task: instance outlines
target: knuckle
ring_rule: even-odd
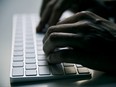
[[[89,11],[81,11],[82,14],[91,14],[91,12]]]
[[[50,26],[52,27],[48,28],[48,34],[52,33],[54,30],[54,26]]]
[[[91,25],[91,22],[87,20],[83,22],[85,26],[87,26]]]
[[[53,30],[55,26],[52,26],[47,29],[49,30]]]
[[[90,21],[86,21],[85,23],[84,21],[84,25],[87,29],[92,30],[90,29],[94,26],[93,25]]]
[[[92,27],[93,24],[88,20],[85,20],[78,22],[79,23],[78,27],[79,27],[83,30],[87,30]]]
[[[77,15],[81,15],[79,16],[85,17],[89,16],[91,13],[90,11],[80,11],[82,12],[78,12]]]
[[[49,40],[52,42],[54,42],[56,38],[56,33],[51,33],[49,36]]]

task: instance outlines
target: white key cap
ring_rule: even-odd
[[[14,47],[23,47],[23,43],[16,43],[15,42]]]
[[[25,65],[26,69],[36,69],[36,64],[27,64]]]
[[[89,74],[89,70],[85,67],[81,67],[83,68],[78,68],[79,75],[80,74]]]
[[[37,50],[42,50],[43,48],[43,46],[42,45],[38,45],[37,48]]]
[[[37,45],[38,47],[42,47],[43,44],[41,40],[39,41],[37,41]]]
[[[34,48],[34,45],[33,44],[30,44],[26,45],[26,48]]]
[[[15,47],[14,50],[17,51],[23,51],[23,47]]]
[[[23,56],[23,51],[14,51],[14,56]]]
[[[25,52],[28,53],[34,53],[36,51],[33,49],[25,49]]]
[[[19,42],[23,42],[23,39],[21,38],[17,38],[16,40],[15,38],[15,43]]]
[[[63,63],[64,66],[74,66],[74,64],[72,63]]]
[[[39,66],[39,74],[42,75],[50,75],[49,67],[47,66]]]
[[[22,62],[13,62],[13,67],[23,67],[24,65],[24,63]]]
[[[45,55],[41,54],[43,55],[38,55],[38,61],[45,60],[46,60]]]
[[[37,71],[35,70],[26,70],[25,74],[26,72],[26,76],[36,76],[37,75]]]
[[[35,54],[33,53],[28,53],[24,55],[26,56],[24,57],[29,58],[35,58]]]
[[[44,65],[48,65],[48,62],[46,61],[38,61],[38,65],[40,66]]]
[[[31,41],[26,41],[26,44],[33,44],[35,42]]]
[[[26,36],[26,40],[33,40],[33,37],[31,36],[27,37]]]
[[[40,53],[40,55],[45,53],[44,52],[43,50],[38,50],[37,52],[38,56]]]
[[[13,59],[13,61],[23,61],[23,56],[14,56]]]
[[[22,68],[13,68],[12,71],[12,75],[15,76],[23,76],[24,74],[24,69]]]
[[[84,67],[82,65],[78,64],[76,64],[77,68]]]
[[[69,66],[71,67],[64,67],[65,73],[68,74],[76,74],[76,72],[75,67]]]
[[[36,62],[36,60],[34,59],[27,59],[25,60],[26,64],[35,64]]]

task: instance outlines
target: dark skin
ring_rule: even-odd
[[[115,62],[115,57],[116,57],[115,53],[116,45],[115,47],[116,41],[116,24],[113,23],[91,12],[87,11],[83,11],[76,14],[75,15],[68,18],[63,21],[57,23],[57,25],[50,27],[46,33],[44,38],[43,41],[43,45],[44,43],[43,49],[46,54],[48,57],[48,61],[51,63],[59,63],[63,62],[74,63],[78,63],[90,68],[107,72],[116,72],[116,68],[112,68],[115,67],[116,67]],[[59,51],[55,51],[55,49],[59,48],[63,48],[61,47],[68,47],[72,49],[68,49]]]
[[[76,13],[77,12],[85,10],[91,10],[93,12],[98,14],[103,17],[107,18],[109,15],[107,11],[107,8],[96,0],[43,0],[43,1],[40,14],[41,18],[41,19],[38,25],[36,30],[38,31],[36,32],[47,32],[43,29],[50,27],[49,26],[55,25],[59,20],[63,12],[67,10],[70,10]]]
[[[103,18],[108,18],[110,14],[105,15],[103,14],[99,16],[94,13],[94,9],[93,12],[87,11],[85,11],[79,12],[72,16],[64,20],[57,23],[56,25],[49,27],[47,31],[43,40],[43,45],[44,43],[43,49],[46,55],[49,62],[52,63],[59,63],[63,62],[72,63],[82,64],[84,66],[88,67],[92,69],[98,70],[106,72],[116,72],[116,67],[115,60],[116,54],[115,56],[116,42],[116,24],[105,19]],[[56,50],[59,48],[63,48],[64,47],[69,49]],[[107,14],[107,11],[106,12]],[[103,17],[100,17],[101,16]]]

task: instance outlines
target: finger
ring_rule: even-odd
[[[79,65],[80,61],[80,56],[78,56],[82,54],[78,54],[78,50],[77,52],[73,50],[69,50],[71,49],[67,50],[69,49],[65,50],[60,50],[53,53],[48,56],[47,59],[49,63],[54,63],[52,64],[57,63],[65,62],[70,63],[77,63],[77,61]],[[81,58],[82,60],[82,55]]]
[[[54,5],[53,11],[51,15],[50,20],[49,19],[48,24],[49,26],[54,25],[58,22],[63,12],[67,9],[68,9],[68,3],[67,2],[69,1],[65,0],[58,0],[58,1],[55,6]]]
[[[96,53],[95,55],[91,53],[89,53],[86,51],[79,49],[78,51],[76,50],[63,50],[55,52],[51,54],[47,57],[48,62],[53,64],[56,63],[54,64],[59,63],[74,63],[84,65],[82,66],[87,67],[92,69],[108,72],[113,70],[109,67],[112,67],[114,63],[112,63],[113,61],[110,63],[109,63],[108,59],[112,57],[110,56],[111,57],[107,56],[100,56],[100,55]],[[106,60],[108,61],[103,61]],[[104,64],[105,66],[102,65]],[[109,64],[108,66],[106,65]],[[115,71],[114,69],[113,71]]]
[[[89,30],[97,27],[93,26],[93,24],[88,21],[84,20],[82,21],[80,21],[76,23],[64,24],[53,26],[49,28],[44,37],[43,42],[44,43],[51,33],[56,32],[69,33],[79,33],[79,32],[83,33],[87,32],[85,33],[89,32]],[[96,29],[94,29],[94,30],[95,30]]]
[[[38,26],[37,25],[36,31],[38,32],[42,32],[43,29],[47,23],[52,13],[52,10],[57,1],[58,0],[51,0],[47,5],[44,11],[41,19]]]
[[[51,0],[43,0],[42,3],[40,14],[40,16],[41,18],[44,11],[46,6]]]
[[[48,62],[53,63],[59,63],[63,62],[70,63],[85,64],[85,60],[86,61],[86,65],[89,65],[90,63],[90,61],[94,61],[95,55],[92,54],[87,52],[87,51],[80,49],[75,49],[77,50],[73,49],[67,49],[65,50],[59,50],[50,54],[47,58]]]
[[[101,17],[89,11],[82,11],[80,12],[79,12],[72,16],[64,20],[57,23],[59,25],[60,24],[64,24],[73,23],[77,22],[81,20],[90,20],[96,22],[96,21],[104,20],[106,20]],[[99,19],[100,19],[101,20],[99,20]]]
[[[50,53],[54,52],[55,49],[63,47],[76,47],[74,48],[78,47],[82,48],[86,45],[82,45],[86,43],[82,42],[83,40],[83,36],[80,34],[65,33],[53,33],[51,34],[50,35],[47,40],[46,40],[44,44],[43,49],[47,56],[49,53]]]

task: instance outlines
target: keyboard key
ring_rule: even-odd
[[[12,71],[12,75],[15,76],[23,76],[24,74],[24,69],[22,68],[13,68]]]
[[[23,38],[23,32],[18,32],[18,29],[17,32],[20,33],[22,34],[15,34],[15,39],[19,38]]]
[[[36,67],[37,69],[36,64],[27,64],[25,65],[26,69],[36,69]]]
[[[39,41],[41,41],[40,39],[38,42],[37,40],[37,45],[38,47],[43,45],[43,43]]]
[[[38,61],[38,65],[40,66],[44,65],[48,65],[48,62],[46,61]]]
[[[84,67],[82,65],[78,64],[76,64],[77,68],[79,68]]]
[[[46,59],[45,55],[41,54],[43,55],[38,55],[38,61],[45,60],[46,60]]]
[[[39,66],[39,75],[50,75],[50,71],[48,66]]]
[[[23,51],[14,51],[14,56],[23,56]]]
[[[26,36],[26,40],[33,40],[33,37],[31,36],[27,37]]]
[[[26,53],[25,56],[27,58],[35,58],[35,54],[33,53]]]
[[[44,54],[44,51],[40,50],[38,50],[37,53],[39,55]]]
[[[82,68],[78,68],[79,75],[80,74],[89,74],[89,70],[87,68],[83,67]]]
[[[30,44],[26,45],[26,48],[34,48],[34,45],[33,44]]]
[[[26,76],[36,76],[37,75],[37,71],[35,70],[26,70],[25,74],[26,72]]]
[[[26,64],[35,64],[36,62],[36,60],[34,59],[27,59],[25,60]]]
[[[72,63],[63,63],[64,66],[74,66],[74,64]]]
[[[23,39],[21,38],[17,39],[15,39],[15,43],[19,42],[23,42]]]
[[[43,50],[42,44],[41,46],[40,44],[37,48],[37,50]]]
[[[23,51],[23,47],[16,47],[15,46],[14,51]]]
[[[44,35],[38,34],[36,35],[37,39],[37,40],[41,40],[42,42],[43,36]]]
[[[33,35],[32,33],[26,33],[26,37],[30,36],[34,36]]]
[[[35,50],[33,49],[25,49],[25,51],[27,54],[30,53],[35,53]]]
[[[23,61],[24,57],[23,59],[23,56],[14,56],[13,59],[14,63],[16,61]]]
[[[58,65],[51,65],[52,73],[54,75],[63,75],[64,73],[62,67],[62,65],[60,64],[56,64]]]
[[[14,47],[23,47],[23,43],[16,43],[15,42]]]
[[[33,39],[32,41],[28,40],[30,41],[26,41],[26,44],[33,44],[34,43]]]
[[[24,65],[24,63],[22,62],[13,62],[13,67],[23,67]]]
[[[64,67],[65,73],[68,74],[76,74],[76,72],[75,67],[69,66],[71,67]]]

